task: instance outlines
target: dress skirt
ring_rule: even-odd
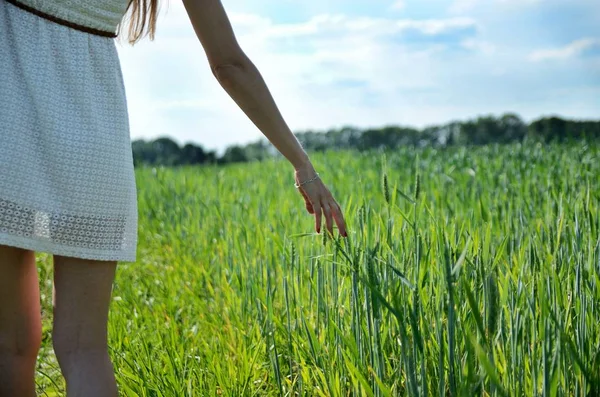
[[[115,40],[83,32],[47,20],[0,0],[0,244],[63,256],[106,261],[135,261],[137,240],[137,198],[125,90]]]

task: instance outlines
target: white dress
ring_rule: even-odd
[[[137,240],[137,199],[125,91],[114,39],[84,32],[47,19],[5,0],[0,0],[0,244],[59,255],[87,259],[118,261],[135,261]],[[113,33],[125,12],[128,0],[26,0],[24,6],[41,6],[55,16],[80,25]]]

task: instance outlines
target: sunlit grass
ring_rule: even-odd
[[[119,266],[110,321],[110,343],[121,392],[128,396],[395,396],[399,395],[440,396],[534,396],[597,395],[600,376],[600,238],[600,158],[597,146],[514,146],[471,149],[405,150],[385,155],[346,153],[315,156],[315,164],[345,210],[350,230],[348,240],[314,234],[312,221],[293,186],[291,168],[279,161],[214,168],[138,169],[140,236],[138,263]],[[51,283],[48,257],[40,257],[46,328],[38,382],[40,392],[52,395],[64,387],[51,351],[49,335]]]

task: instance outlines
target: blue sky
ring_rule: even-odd
[[[292,130],[322,130],[349,125],[364,127],[398,124],[420,127],[489,114],[499,115],[507,111],[519,113],[527,121],[550,114],[579,119],[600,119],[600,0],[227,0],[223,0],[239,40],[245,51],[259,68]],[[133,47],[118,44],[128,97],[132,139],[170,136],[180,143],[194,142],[219,151],[228,145],[253,141],[262,136],[215,81],[179,0],[171,0],[161,8],[156,40],[143,42]]]

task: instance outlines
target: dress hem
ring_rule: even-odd
[[[108,252],[100,250],[87,249],[83,249],[79,247],[72,247],[58,244],[52,241],[12,235],[0,232],[0,245],[9,246],[34,251],[40,253],[44,253],[87,260],[127,262],[136,262],[136,253],[130,254],[122,252]]]

